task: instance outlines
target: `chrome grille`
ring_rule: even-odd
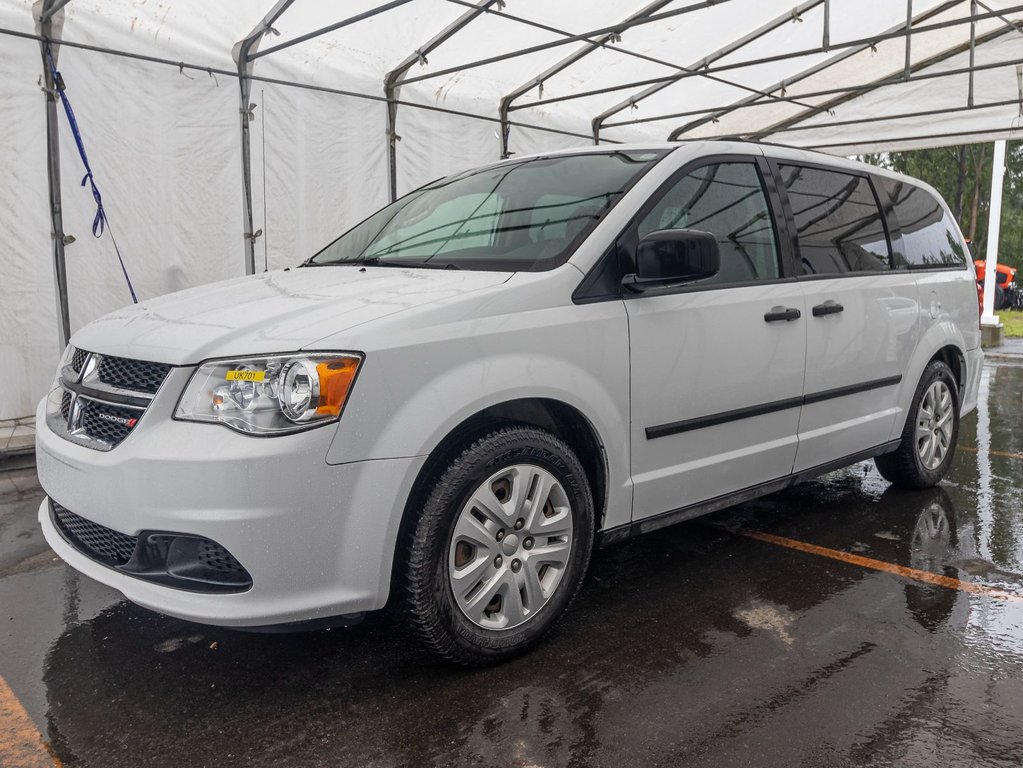
[[[96,450],[109,451],[129,436],[140,420],[171,369],[171,365],[97,354],[75,348],[61,371],[58,384],[51,393],[47,405],[47,423],[52,431],[70,441]]]
[[[102,356],[98,366],[98,377],[101,382],[117,388],[150,394],[155,394],[170,370],[170,365],[116,357]]]
[[[137,537],[121,533],[76,515],[55,502],[51,502],[55,524],[68,541],[77,549],[92,558],[108,565],[117,566],[123,565],[129,561],[134,551],[137,541]]]
[[[88,356],[88,352],[84,350],[76,348],[71,359],[71,367],[76,373],[80,373]]]
[[[80,421],[81,428],[85,434],[95,439],[101,440],[112,445],[116,445],[129,435],[140,415],[137,410],[115,406],[108,403],[82,398]]]

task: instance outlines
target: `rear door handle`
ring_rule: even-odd
[[[796,308],[788,308],[781,306],[776,306],[764,315],[764,320],[767,322],[793,321],[798,319],[802,316],[800,310]]]
[[[832,300],[828,300],[823,303],[816,305],[812,308],[812,312],[813,316],[818,317],[840,313],[844,311],[844,306]]]

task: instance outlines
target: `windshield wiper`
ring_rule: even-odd
[[[403,260],[383,259],[379,257],[371,257],[366,259],[354,260],[341,260],[326,262],[316,262],[308,261],[300,266],[322,267],[327,266],[349,266],[362,267],[366,266],[406,268],[441,269],[458,270],[462,268],[452,262],[430,262]]]

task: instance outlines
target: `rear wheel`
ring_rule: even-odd
[[[894,452],[875,457],[874,461],[881,475],[894,484],[908,488],[924,488],[936,485],[947,472],[953,459],[958,435],[959,417],[958,389],[952,372],[943,361],[932,361],[925,370],[913,399],[899,446]]]
[[[593,501],[582,465],[568,446],[552,434],[530,427],[509,427],[493,431],[466,448],[451,461],[429,493],[413,533],[407,576],[408,601],[413,627],[428,649],[451,661],[473,665],[498,662],[529,650],[551,627],[575,595],[587,568],[593,540]]]

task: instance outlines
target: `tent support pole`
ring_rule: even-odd
[[[907,10],[905,32],[905,54],[904,77],[908,79],[912,70],[911,43],[911,36],[913,21],[913,0],[907,0]],[[971,26],[975,23],[971,21]]]
[[[983,308],[981,320],[982,327],[991,328],[994,335],[998,336],[1001,325],[999,318],[994,314],[995,289],[997,281],[998,247],[999,243],[1003,185],[1006,149],[1006,141],[1003,139],[995,141],[992,174],[987,241],[986,250],[985,277],[983,291]]]
[[[969,62],[970,70],[969,75],[968,96],[967,103],[969,107],[973,107],[975,98],[974,87],[975,75],[974,71],[975,63],[976,41],[976,23],[975,19],[971,21],[970,32],[970,53]],[[977,4],[976,0],[971,0],[971,19],[977,15]]]
[[[387,103],[387,124],[386,129],[388,156],[388,180],[389,198],[391,202],[397,200],[397,150],[396,143],[402,139],[396,132],[396,121],[400,88],[407,73],[417,63],[426,64],[428,55],[482,14],[499,0],[478,0],[474,6],[426,42],[385,75],[384,82],[384,92]]]
[[[274,6],[258,25],[241,41],[233,46],[232,55],[237,66],[238,75],[242,174],[244,259],[245,275],[255,274],[255,241],[262,233],[262,229],[254,232],[254,221],[252,193],[251,138],[250,124],[254,117],[253,111],[256,106],[250,103],[253,66],[252,55],[265,35],[276,32],[271,25],[290,7],[294,0],[277,0]]]
[[[65,248],[65,233],[63,228],[59,141],[59,128],[57,112],[57,97],[55,86],[46,55],[47,42],[40,42],[45,89],[48,194],[51,223],[52,257],[54,274],[56,306],[58,322],[58,342],[62,351],[71,336]],[[40,0],[32,6],[37,19],[37,33],[47,40],[60,41],[63,22],[63,14],[54,19],[68,0]],[[59,46],[55,46],[52,53],[55,63],[59,55]]]
[[[823,21],[822,48],[825,52],[829,50],[830,46],[830,0],[825,0],[824,7]]]
[[[243,195],[244,257],[245,275],[255,275],[255,241],[252,193],[251,148],[250,122],[253,117],[250,108],[251,80],[246,76],[251,73],[252,64],[243,60],[239,64],[240,121],[241,142],[242,181]]]

